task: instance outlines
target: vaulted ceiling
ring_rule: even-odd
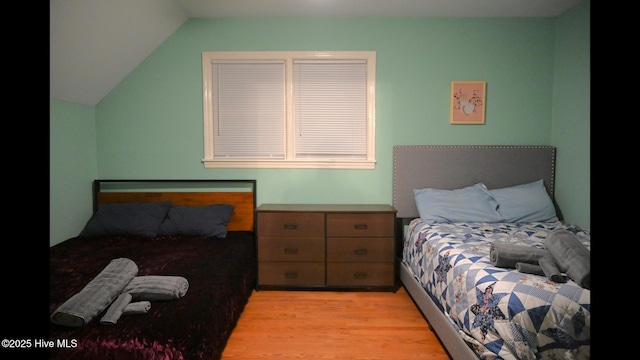
[[[162,43],[165,39],[190,18],[267,17],[350,17],[375,16],[410,17],[556,17],[584,0],[107,0],[50,0],[50,98],[87,105],[94,106]]]

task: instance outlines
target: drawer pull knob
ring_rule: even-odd
[[[298,273],[294,271],[289,271],[284,273],[285,277],[291,279],[296,278],[298,277]]]
[[[360,248],[362,249],[355,249],[354,252],[356,255],[365,255],[367,254],[367,250],[366,248],[364,249]]]
[[[356,229],[362,230],[363,229],[367,229],[367,224],[355,224],[354,227]]]
[[[284,224],[284,228],[288,230],[293,230],[297,229],[297,224]]]
[[[285,254],[297,254],[297,248],[285,248],[284,251]]]
[[[365,272],[358,272],[354,273],[354,278],[359,279],[365,279],[367,277],[367,273]]]

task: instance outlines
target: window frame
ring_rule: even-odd
[[[234,51],[226,52],[209,51],[202,52],[203,80],[204,153],[202,161],[205,168],[311,168],[334,169],[374,169],[376,164],[375,155],[375,103],[376,81],[376,51],[370,51]],[[366,124],[366,159],[352,159],[340,158],[312,159],[295,157],[295,130],[293,102],[293,60],[307,60],[332,59],[339,60],[365,60],[367,65],[366,104],[367,113]],[[214,152],[214,131],[215,127],[213,115],[212,86],[214,86],[212,75],[213,61],[232,61],[234,60],[283,60],[285,64],[285,154],[284,159],[216,158]]]

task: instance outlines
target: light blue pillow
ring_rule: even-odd
[[[506,222],[537,222],[558,221],[554,205],[546,190],[542,179],[534,182],[498,189],[488,190],[498,203],[498,211],[501,216],[501,221]]]
[[[497,210],[498,204],[488,191],[484,184],[479,183],[465,188],[451,190],[446,190],[429,188],[419,189],[414,189],[414,196],[417,208],[421,219],[428,224],[438,223],[469,222],[496,222],[500,221],[500,215]]]

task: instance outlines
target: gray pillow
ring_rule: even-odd
[[[170,202],[166,201],[164,202],[132,203],[118,203],[102,205],[88,222],[80,235],[87,237],[122,235],[131,235],[147,237],[155,237],[171,206]]]
[[[167,217],[160,227],[159,235],[164,236],[172,235],[189,236],[200,236],[226,238],[227,232],[227,225],[234,209],[234,205],[224,204],[214,204],[203,206],[188,206],[172,205],[168,212]]]

